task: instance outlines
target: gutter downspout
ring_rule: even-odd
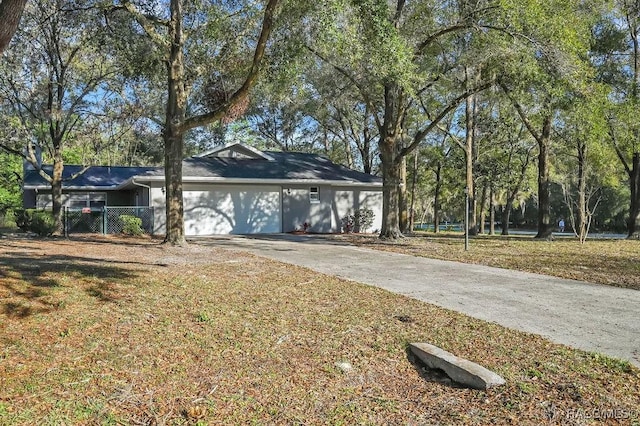
[[[155,212],[153,207],[151,204],[152,200],[151,193],[151,189],[150,185],[143,184],[135,181],[135,177],[131,177],[131,183],[136,186],[147,188],[148,192],[148,205],[147,207],[151,209],[152,214],[151,215],[151,229],[150,233],[151,235],[155,235]]]
[[[146,207],[151,207],[151,187],[148,185],[140,183],[135,181],[135,178],[132,178],[131,181],[132,184],[136,186],[143,187],[148,189],[148,206]]]

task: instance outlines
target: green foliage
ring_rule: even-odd
[[[24,231],[27,231],[31,222],[31,210],[15,210],[14,213],[14,219],[17,227]]]
[[[19,207],[21,203],[20,180],[21,160],[16,156],[7,154],[0,151],[0,163],[2,166],[0,169],[0,216],[11,210]]]
[[[374,217],[374,213],[370,208],[365,207],[360,209],[355,210],[353,214],[348,214],[341,219],[343,227],[343,232],[347,233],[356,232],[360,232],[364,233],[368,231],[371,227],[373,223]]]
[[[122,225],[122,232],[127,235],[139,236],[145,233],[142,227],[142,219],[138,217],[130,215],[120,215],[119,219]]]
[[[206,323],[211,322],[213,321],[211,317],[207,312],[203,311],[200,311],[196,317],[196,321],[202,323]]]
[[[25,210],[15,210],[15,221],[17,226],[24,231],[33,232],[40,236],[51,236],[56,230],[55,221],[50,211],[46,211],[31,209]]]
[[[56,231],[56,227],[55,220],[50,212],[46,211],[37,211],[32,215],[31,231],[34,232],[40,236],[50,236]]]
[[[13,210],[10,210],[2,214],[0,211],[0,228],[14,228],[16,227],[15,218],[15,214]]]

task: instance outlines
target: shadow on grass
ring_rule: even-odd
[[[160,245],[163,241],[162,237],[152,236],[126,236],[117,234],[114,238],[108,235],[96,234],[81,234],[77,235],[71,235],[63,240],[74,243],[85,243],[116,245],[124,245],[128,247],[147,247],[156,245]]]
[[[220,247],[243,250],[258,245],[262,247],[267,246],[269,250],[276,251],[294,251],[298,249],[287,247],[283,247],[270,243],[287,242],[292,242],[306,244],[342,246],[348,246],[353,245],[349,242],[335,238],[337,234],[302,234],[280,233],[278,234],[259,234],[237,235],[227,235],[199,237],[189,237],[188,242],[194,244],[204,246]]]
[[[1,311],[9,317],[24,318],[37,313],[46,313],[61,307],[61,302],[55,300],[55,288],[60,287],[70,278],[76,280],[97,281],[84,291],[91,296],[103,302],[112,302],[119,299],[117,292],[110,282],[135,278],[139,275],[140,271],[117,266],[113,263],[138,263],[136,262],[119,262],[105,261],[80,256],[56,255],[47,256],[24,252],[2,252],[0,256],[0,294],[4,293]]]
[[[447,387],[457,389],[463,389],[468,387],[451,379],[443,370],[430,368],[417,357],[412,352],[408,344],[405,349],[407,359],[412,365],[421,378],[426,381],[440,384]]]

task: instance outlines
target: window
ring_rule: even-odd
[[[106,193],[92,192],[74,192],[67,194],[63,194],[63,198],[62,200],[63,206],[73,209],[78,209],[86,207],[90,207],[94,209],[100,209],[106,205]],[[41,209],[52,208],[52,198],[51,194],[37,194],[37,208]]]
[[[67,203],[65,203],[66,206],[72,209],[87,207],[88,195],[89,194],[83,193],[80,193],[76,194],[70,194]]]
[[[91,192],[87,193],[81,192],[79,193],[73,193],[69,194],[69,198],[66,204],[69,208],[77,208],[90,207],[96,209],[100,209],[106,205],[106,193],[100,193]]]
[[[310,187],[309,194],[309,199],[311,203],[318,203],[320,202],[319,189],[318,187]]]

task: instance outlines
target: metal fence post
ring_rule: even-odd
[[[103,234],[107,234],[108,233],[107,226],[108,225],[107,220],[107,208],[106,206],[102,208],[102,219],[103,227],[102,225]]]

